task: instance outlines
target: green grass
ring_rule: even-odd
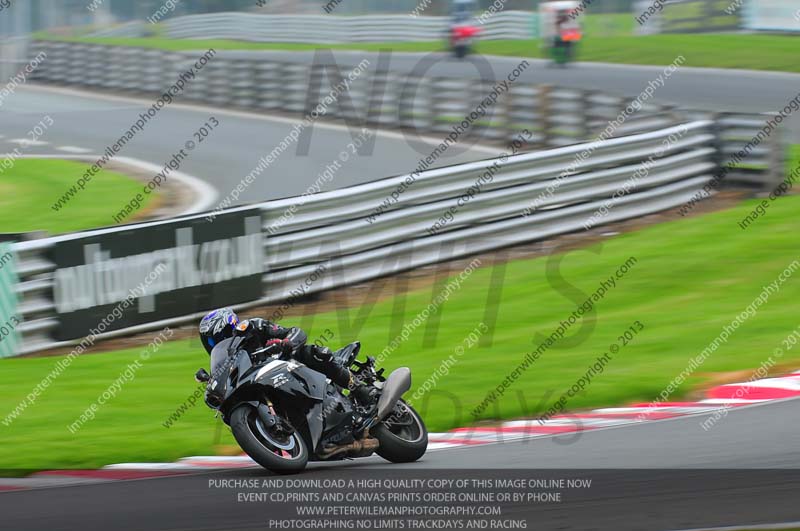
[[[744,34],[662,35],[639,36],[621,35],[612,28],[610,37],[599,30],[595,33],[587,32],[587,38],[579,45],[578,56],[579,61],[656,65],[670,65],[680,55],[685,56],[684,66],[734,68],[777,71],[800,72],[800,63],[796,59],[800,37],[788,35],[748,35]],[[177,51],[214,48],[218,50],[313,50],[322,46],[311,44],[265,43],[225,40],[172,40],[160,38],[97,38],[73,37],[66,40],[124,46],[137,46]],[[537,39],[524,40],[482,41],[477,44],[478,52],[489,55],[512,56],[539,58],[545,56]],[[387,49],[404,52],[427,52],[445,50],[444,41],[425,42],[377,43],[362,43],[327,45],[323,48],[376,51]]]
[[[11,168],[0,172],[0,232],[15,233],[42,230],[55,234],[81,230],[114,224],[113,215],[123,208],[129,199],[142,192],[143,184],[118,172],[101,170],[59,212],[50,208],[70,187],[74,185],[87,169],[87,164],[71,161],[47,159],[18,159]],[[154,195],[144,195],[145,201],[142,210],[154,199]]]
[[[546,258],[509,262],[502,286],[491,346],[469,348],[427,397],[417,401],[431,430],[443,430],[471,422],[468,414],[532,348],[534,333],[548,334],[576,308],[576,301],[591,293],[632,255],[639,261],[597,305],[597,322],[585,342],[566,348],[550,348],[508,391],[496,410],[490,408],[484,418],[510,418],[541,413],[585,372],[636,319],[646,326],[630,345],[621,350],[582,395],[568,402],[569,410],[651,400],[740,313],[795,259],[800,259],[797,243],[799,195],[776,200],[765,217],[743,232],[736,223],[751,210],[754,201],[710,215],[671,222],[610,238],[600,247],[568,253],[560,266],[563,279],[583,295],[557,292],[545,279]],[[66,430],[138,355],[137,349],[79,357],[10,427],[0,423],[0,468],[94,467],[113,462],[163,460],[214,452],[215,426],[212,412],[200,403],[168,430],[161,423],[196,389],[192,374],[208,360],[196,342],[176,341],[165,346],[147,362],[113,400],[101,407],[96,417],[73,436]],[[486,318],[484,307],[492,286],[499,286],[490,266],[474,272],[443,307],[437,340],[427,337],[424,324],[385,361],[387,369],[407,364],[413,370],[415,388],[419,388],[477,325]],[[674,395],[675,400],[718,373],[758,367],[800,323],[796,312],[800,289],[799,270],[753,317],[745,322]],[[360,316],[356,311],[289,318],[289,322],[305,327],[313,338],[329,327],[336,335],[332,343],[339,344],[358,338],[363,342],[365,354],[377,354],[390,341],[395,300],[383,300]],[[0,360],[4,382],[0,389],[0,421],[43,379],[60,358]],[[430,302],[433,289],[411,292],[398,310],[408,324]],[[786,352],[783,362],[800,365],[800,347]],[[223,432],[221,443],[232,443],[229,433]]]
[[[789,155],[787,163],[787,174],[789,174],[796,168],[800,167],[800,145],[791,145],[789,151]]]
[[[636,24],[633,16],[629,13],[608,13],[606,14],[582,15],[581,20],[585,34],[594,37],[627,36],[633,35]]]

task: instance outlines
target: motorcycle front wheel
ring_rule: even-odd
[[[248,404],[242,404],[232,412],[230,425],[235,439],[242,449],[254,460],[266,469],[279,474],[293,474],[302,471],[307,464],[309,455],[306,445],[302,438],[296,431],[289,435],[266,428],[259,417],[255,408]]]
[[[423,421],[417,412],[409,405],[402,400],[399,400],[392,413],[382,422],[371,429],[371,435],[381,443],[376,453],[390,462],[399,463],[413,462],[421,458],[426,453],[428,442],[428,432]]]

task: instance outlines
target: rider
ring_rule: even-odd
[[[241,346],[250,353],[263,347],[278,346],[284,355],[289,356],[312,369],[323,374],[339,386],[349,389],[355,398],[365,404],[369,399],[369,390],[353,374],[350,370],[337,362],[329,348],[315,345],[307,345],[307,334],[298,327],[286,328],[265,319],[255,318],[240,321],[231,308],[222,308],[211,312],[202,319],[199,326],[200,339],[206,351],[210,354],[214,346],[225,339],[239,335],[248,337]],[[255,363],[264,360],[254,360]]]

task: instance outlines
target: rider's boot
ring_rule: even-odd
[[[352,373],[350,375],[350,381],[347,387],[348,387],[351,396],[360,404],[366,406],[371,406],[374,402],[374,397],[377,392],[375,388],[362,382]]]

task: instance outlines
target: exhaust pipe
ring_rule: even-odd
[[[387,379],[383,386],[383,392],[379,400],[375,424],[379,423],[387,417],[392,411],[397,401],[411,388],[411,371],[406,367],[401,367],[392,372]]]
[[[365,433],[365,439],[355,440],[351,443],[341,446],[337,446],[330,449],[324,449],[319,453],[319,457],[323,459],[327,459],[341,453],[347,453],[349,457],[366,457],[372,454],[378,448],[380,444],[378,440],[373,438],[368,437],[368,433]]]

